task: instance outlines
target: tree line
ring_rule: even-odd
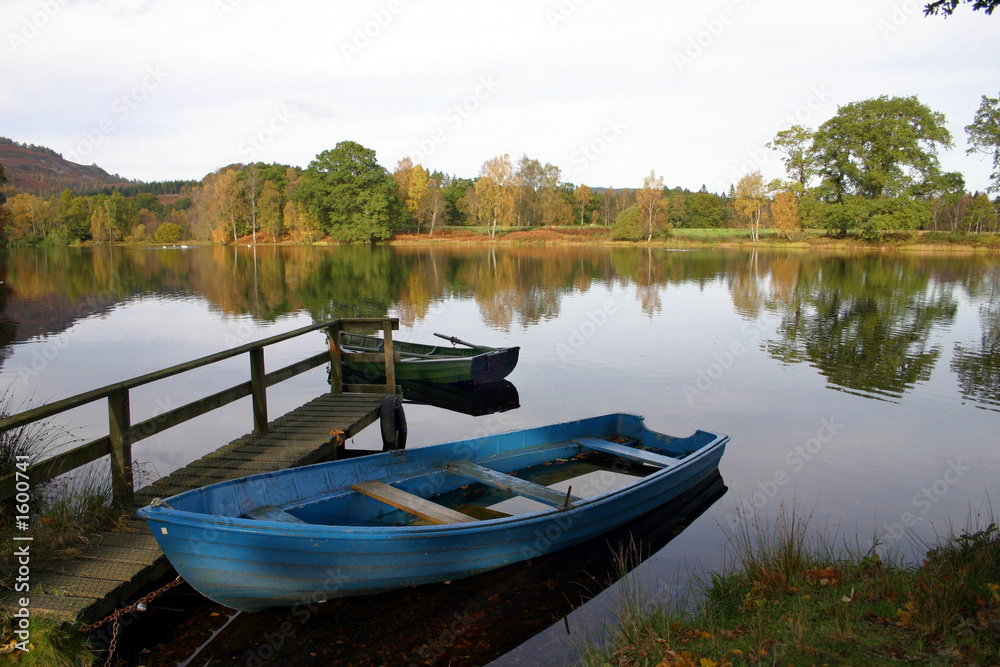
[[[10,145],[25,149],[30,151],[55,157],[62,158],[62,154],[50,148],[43,146],[33,144],[18,142],[6,137],[0,136],[0,144]]]
[[[721,224],[749,228],[751,239],[757,241],[761,228],[770,227],[789,237],[802,229],[821,229],[834,236],[852,236],[877,242],[887,236],[919,230],[990,232],[1000,231],[1000,197],[991,200],[988,193],[1000,191],[1000,99],[983,96],[980,108],[966,129],[970,154],[979,153],[992,158],[994,170],[985,192],[967,193],[962,173],[942,171],[937,151],[955,145],[942,114],[931,110],[915,97],[880,97],[841,106],[833,117],[814,130],[797,124],[779,132],[767,147],[781,154],[788,178],[766,181],[759,168],[744,174],[722,200],[727,204]],[[632,240],[650,240],[657,234],[668,234],[690,217],[688,201],[662,189],[662,180],[651,171],[638,192],[636,204],[617,218],[611,237]]]
[[[477,178],[465,178],[430,170],[408,158],[401,159],[391,173],[377,162],[374,151],[349,140],[317,155],[306,169],[277,164],[232,164],[208,175],[199,182],[172,181],[146,186],[129,184],[82,196],[66,188],[59,196],[41,197],[32,193],[12,193],[0,210],[4,241],[11,246],[23,246],[125,243],[173,243],[187,239],[217,243],[314,242],[326,238],[345,243],[381,241],[403,232],[432,235],[441,226],[483,226],[492,237],[501,229],[594,224],[611,227],[621,213],[637,202],[637,190],[577,186],[563,181],[559,167],[523,156],[514,164],[507,155],[487,160]],[[673,219],[676,225],[721,226],[731,218],[725,196],[709,193],[704,187],[697,193],[678,188],[667,191],[674,200]],[[687,209],[681,204],[687,196],[692,204]]]
[[[79,195],[69,190],[47,198],[7,190],[7,201],[0,200],[0,221],[5,242],[11,246],[167,242],[189,239],[216,243],[313,242],[326,238],[345,243],[373,243],[404,232],[432,235],[441,226],[479,226],[492,238],[502,230],[542,226],[597,225],[611,228],[611,238],[647,242],[680,228],[747,227],[755,241],[761,228],[772,227],[789,236],[804,228],[825,229],[829,234],[878,239],[888,234],[919,229],[997,231],[999,198],[991,201],[986,192],[966,193],[962,174],[941,171],[937,151],[954,145],[943,115],[931,110],[914,97],[881,97],[841,106],[835,116],[814,130],[798,125],[779,132],[767,147],[781,154],[788,179],[766,182],[758,169],[745,174],[723,194],[668,187],[652,170],[639,187],[618,189],[574,185],[563,180],[560,168],[523,155],[515,162],[506,154],[486,160],[475,179],[449,175],[402,158],[391,173],[377,161],[375,151],[348,140],[318,154],[306,169],[278,164],[234,164],[207,175],[199,182],[174,181],[146,187],[132,183],[97,194]],[[1000,192],[1000,100],[983,96],[982,105],[967,130],[972,151],[992,156],[995,169],[987,192]]]
[[[798,124],[778,133],[768,147],[781,153],[788,179],[766,183],[758,170],[744,175],[733,189],[739,215],[755,234],[767,206],[773,225],[785,233],[802,226],[823,229],[836,236],[854,235],[875,241],[889,234],[922,229],[938,229],[997,232],[999,197],[991,202],[988,192],[1000,192],[1000,99],[984,96],[973,121],[964,128],[969,138],[968,154],[980,153],[992,157],[994,170],[985,192],[967,193],[962,173],[942,171],[937,151],[955,146],[942,114],[930,109],[915,97],[880,97],[840,106],[836,114],[813,131]]]

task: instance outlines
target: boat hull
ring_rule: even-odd
[[[222,604],[242,610],[301,604],[466,577],[563,549],[602,534],[643,515],[677,497],[717,469],[728,437],[700,431],[682,440],[646,430],[638,416],[610,415],[603,417],[419,449],[327,463],[221,483],[167,499],[169,507],[145,507],[140,512],[178,573],[201,593]],[[398,484],[402,479],[411,491],[424,490],[426,495],[451,483],[443,467],[455,460],[479,461],[496,469],[515,469],[572,453],[571,439],[596,435],[633,437],[643,435],[645,444],[659,439],[686,451],[683,460],[676,467],[660,469],[625,487],[574,502],[567,508],[551,508],[523,515],[464,523],[400,526],[354,525],[325,525],[254,520],[240,517],[253,506],[265,504],[282,505],[308,519],[310,504],[296,501],[324,487],[325,495],[336,494],[365,479],[380,479]],[[351,502],[361,511],[370,499],[357,495]]]

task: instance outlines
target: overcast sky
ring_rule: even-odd
[[[198,179],[227,164],[259,160],[305,167],[320,152],[348,139],[375,150],[380,163],[391,171],[405,155],[430,169],[473,178],[487,159],[506,153],[515,161],[523,154],[560,167],[564,181],[600,187],[637,187],[652,169],[670,185],[721,192],[745,173],[759,167],[769,179],[785,176],[778,155],[763,148],[777,132],[796,122],[815,129],[842,105],[883,95],[912,96],[945,116],[956,147],[940,154],[943,168],[964,173],[969,190],[985,188],[992,167],[986,158],[966,155],[966,132],[983,96],[1000,94],[1000,15],[988,16],[963,4],[952,18],[922,16],[923,0],[682,0],[419,1],[107,0],[4,0],[0,6],[0,136],[51,147],[76,163],[95,164],[128,178],[147,180]]]

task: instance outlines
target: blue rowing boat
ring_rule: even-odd
[[[729,437],[700,430],[682,439],[646,429],[641,416],[613,414],[427,447],[328,462],[226,481],[154,502],[139,511],[177,572],[202,594],[226,606],[248,611],[371,593],[470,576],[572,546],[636,519],[687,491],[717,468]]]

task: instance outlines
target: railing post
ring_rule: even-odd
[[[264,356],[263,348],[255,348],[250,350],[251,391],[252,395],[254,426],[254,434],[262,434],[267,432],[268,427]]]
[[[335,394],[339,394],[343,393],[343,373],[341,359],[342,351],[340,345],[341,335],[344,326],[340,320],[335,320],[327,330],[331,367],[329,377],[331,388],[331,393]]]
[[[128,509],[134,506],[134,493],[132,469],[130,406],[128,389],[123,386],[108,394],[109,426],[109,433],[111,444],[111,474],[113,497],[115,504]]]
[[[386,393],[393,394],[396,392],[396,388],[394,362],[394,354],[392,338],[392,322],[388,320],[383,322],[383,329],[385,364],[386,388]]]

